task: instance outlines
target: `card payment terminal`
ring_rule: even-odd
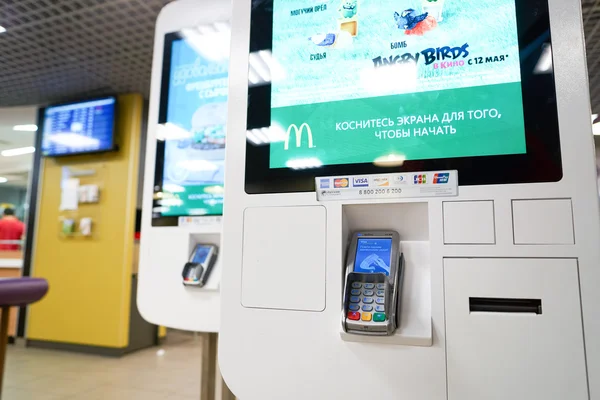
[[[403,277],[403,257],[399,250],[400,237],[398,233],[393,231],[354,232],[348,251],[346,267],[344,294],[344,305],[342,319],[345,332],[357,334],[386,336],[392,335],[399,324],[400,296]]]
[[[186,263],[182,272],[183,284],[187,286],[203,287],[207,282],[213,267],[216,261],[218,250],[216,246],[209,244],[197,244],[194,249],[190,257],[189,262]]]

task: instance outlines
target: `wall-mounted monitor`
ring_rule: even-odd
[[[222,215],[223,209],[225,140],[227,117],[229,49],[230,33],[223,22],[215,24],[186,29],[165,36],[159,118],[156,134],[157,140],[153,213],[153,226],[177,225],[178,217]]]
[[[104,152],[115,150],[115,126],[116,106],[117,102],[115,97],[105,97],[95,99],[52,106],[47,107],[44,111],[44,119],[42,135],[42,155],[52,157]]]
[[[548,1],[486,0],[442,1],[410,0],[403,2],[384,0],[323,1],[308,5],[298,0],[266,0],[253,7],[250,41],[246,170],[246,193],[268,193],[313,191],[315,176],[326,176],[457,169],[461,185],[501,184],[558,181],[562,176],[557,109],[552,59]]]

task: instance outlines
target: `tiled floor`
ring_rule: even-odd
[[[196,338],[191,334],[176,332],[169,332],[167,340],[163,346],[146,349],[118,359],[56,351],[27,348],[17,345],[9,346],[4,388],[2,400],[106,400],[200,400],[201,336]]]

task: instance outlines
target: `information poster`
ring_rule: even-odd
[[[515,0],[362,0],[309,2],[298,0],[274,0],[273,60],[277,67],[272,80],[272,126],[284,133],[285,140],[271,145],[270,168],[283,168],[300,159],[316,160],[323,165],[375,162],[384,157],[394,156],[412,160],[526,153]]]
[[[195,48],[187,40],[173,41],[169,89],[167,123],[162,126],[165,145],[163,181],[161,206],[163,216],[212,215],[222,215],[226,124],[227,118],[228,59],[216,61],[204,58],[200,48]]]

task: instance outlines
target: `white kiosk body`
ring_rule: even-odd
[[[323,1],[316,3],[280,0],[233,0],[226,190],[224,219],[220,361],[223,375],[235,395],[245,400],[286,399],[532,400],[600,400],[600,220],[580,4],[578,0],[424,2],[407,1],[403,8],[397,1]],[[396,230],[406,260],[400,325],[392,337],[345,334],[341,323],[346,255],[351,233],[364,230]],[[406,188],[432,181],[433,172],[458,171],[458,196],[381,198],[373,200],[340,197],[344,189],[364,183],[352,177],[367,175],[368,188]],[[539,305],[535,311],[505,307],[486,309],[485,301],[507,302],[518,298]],[[261,58],[270,68],[270,75],[247,86],[248,72],[257,69]],[[317,202],[315,188],[316,177],[330,177],[317,190],[341,199]],[[256,140],[256,130],[271,131],[271,143]],[[392,182],[387,173],[407,174],[409,182]],[[440,133],[435,125],[452,125],[450,132]]]
[[[231,6],[228,2],[213,0],[181,0],[166,5],[160,13],[156,24],[145,167],[138,295],[137,302],[140,312],[145,319],[158,325],[196,332],[218,332],[220,323],[220,295],[219,290],[222,260],[219,256],[204,287],[185,286],[182,271],[198,243],[220,246],[224,169],[224,137],[225,133]]]

